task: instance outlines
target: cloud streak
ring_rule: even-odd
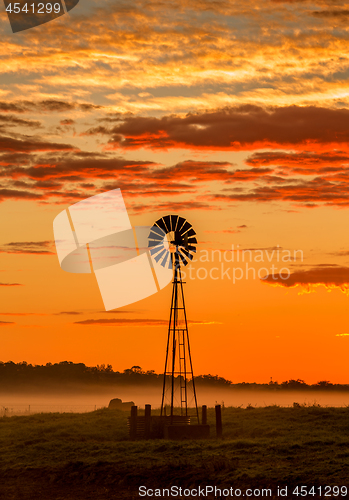
[[[23,286],[23,284],[19,283],[0,283],[0,287],[8,287],[19,286]]]
[[[86,326],[97,326],[95,325],[104,326],[135,326],[139,327],[158,326],[168,326],[168,321],[159,319],[139,319],[117,318],[106,319],[91,319],[75,322],[74,324]],[[204,325],[217,324],[214,322],[196,321],[192,321],[188,320],[188,325]]]
[[[301,270],[292,272],[288,278],[286,274],[271,274],[261,281],[273,286],[277,286],[285,288],[301,288],[300,294],[305,293],[310,293],[314,291],[319,287],[324,287],[329,291],[337,289],[349,296],[349,268],[340,266],[326,265],[325,264],[306,270]]]
[[[4,244],[0,247],[0,253],[17,254],[22,254],[45,255],[55,255],[55,252],[52,250],[53,246],[53,241],[25,241],[23,242],[11,242]]]

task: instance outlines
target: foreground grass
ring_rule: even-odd
[[[28,500],[73,500],[138,499],[138,486],[144,485],[150,488],[167,488],[173,485],[188,487],[210,484],[228,488],[272,488],[276,494],[277,487],[286,485],[292,489],[297,485],[322,486],[347,485],[349,490],[349,408],[322,408],[316,407],[286,408],[270,407],[252,409],[226,408],[223,413],[223,440],[215,439],[214,409],[207,412],[211,429],[211,438],[204,441],[167,441],[163,440],[129,441],[126,424],[127,415],[123,412],[104,410],[83,414],[44,414],[0,419],[0,498]]]

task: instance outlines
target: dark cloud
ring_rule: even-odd
[[[11,181],[11,187],[26,188],[31,188],[33,185],[33,183],[29,183],[24,181],[17,180],[15,181]]]
[[[13,115],[1,115],[0,113],[0,126],[11,127],[16,127],[20,126],[30,128],[36,128],[41,127],[41,122],[38,121],[21,119]]]
[[[223,193],[208,196],[211,201],[252,201],[259,202],[282,201],[292,202],[301,204],[310,208],[315,206],[319,203],[325,203],[326,205],[347,206],[349,205],[348,179],[326,178],[319,177],[309,180],[299,180],[295,179],[288,181],[283,179],[283,184],[279,183],[268,186],[255,186],[250,189],[242,191],[231,189],[229,194]],[[268,178],[264,179],[268,182]]]
[[[338,18],[347,19],[349,16],[349,10],[324,10],[320,11],[315,11],[311,12],[312,15],[316,17],[327,18]]]
[[[111,189],[122,188],[130,209],[135,212],[166,210],[174,206],[172,202],[162,201],[155,203],[131,204],[133,197],[163,198],[168,199],[177,196],[190,196],[191,202],[174,202],[178,210],[189,209],[205,210],[219,207],[211,202],[257,201],[288,201],[311,208],[321,203],[340,206],[349,206],[347,188],[349,180],[349,155],[345,151],[345,144],[338,151],[285,153],[268,151],[252,154],[246,161],[248,168],[238,168],[229,162],[188,160],[166,167],[152,162],[129,160],[116,156],[111,152],[96,153],[74,150],[73,146],[42,141],[35,137],[20,138],[0,137],[4,144],[0,158],[0,175],[5,181],[0,192],[0,201],[8,199],[33,199],[41,202],[64,203],[73,202]],[[270,131],[280,134],[279,114],[285,114],[285,128],[289,127],[288,115],[293,113],[300,121],[297,130],[310,123],[306,119],[309,113],[341,113],[346,110],[331,110],[319,108],[301,108],[295,107],[266,109],[255,106],[241,106],[241,107],[180,117],[150,118],[125,117],[116,125],[122,127],[134,125],[141,132],[146,123],[156,125],[164,122],[170,135],[180,122],[195,134],[212,127],[213,137],[216,133],[215,128],[226,120],[225,125],[229,130],[229,120],[236,124],[237,117],[248,123],[260,115],[270,124]],[[264,134],[264,128],[259,124],[255,131],[245,129],[245,134],[250,133],[252,143],[256,133]],[[215,186],[205,193],[200,185],[216,181]],[[297,174],[312,175],[313,179],[295,178]],[[192,120],[207,124],[199,127]],[[336,132],[337,139],[341,136]]]
[[[51,249],[53,245],[53,241],[42,241],[30,242],[12,242],[4,244],[0,247],[0,253],[21,254],[29,254],[52,255],[56,254]]]
[[[58,188],[62,186],[63,184],[60,182],[59,182],[52,180],[48,180],[44,181],[38,181],[31,185],[32,187],[42,189],[44,190]]]
[[[41,316],[46,314],[27,313],[19,312],[0,312],[0,315],[3,316],[26,316],[39,315]]]
[[[330,288],[338,288],[347,293],[349,288],[349,268],[325,264],[306,270],[293,271],[288,278],[287,273],[279,274],[271,274],[261,280],[267,283],[277,285],[288,288],[299,286],[307,290],[312,287],[321,285]]]
[[[75,322],[75,324],[82,325],[88,325],[86,326],[94,325],[113,326],[111,325],[128,326],[161,326],[168,325],[168,321],[159,319],[135,319],[113,318],[111,319],[90,319],[82,321]]]
[[[90,111],[98,109],[102,109],[103,107],[104,106],[88,103],[81,103],[76,105],[79,108],[84,111]]]
[[[70,111],[76,109],[80,109],[83,111],[89,111],[103,108],[103,106],[93,104],[89,103],[79,103],[60,100],[51,99],[49,100],[43,100],[38,102],[34,102],[30,104],[31,107],[40,111],[48,112],[65,112]]]
[[[63,311],[55,314],[59,315],[80,315],[83,313],[76,311]]]
[[[87,178],[97,178],[106,179],[118,176],[132,176],[136,177],[148,172],[148,167],[152,162],[135,161],[118,158],[102,158],[97,154],[94,158],[82,157],[78,151],[75,155],[63,156],[56,158],[48,158],[44,166],[40,165],[27,168],[18,167],[14,167],[10,170],[6,171],[7,176],[16,177],[23,176],[35,180],[40,180],[59,179],[75,181],[81,181]]]
[[[52,151],[63,151],[76,150],[76,147],[68,144],[60,143],[55,143],[48,141],[39,140],[32,137],[29,137],[25,139],[18,139],[4,136],[0,136],[0,152],[9,152],[18,153],[29,152]]]
[[[270,247],[259,247],[243,248],[239,249],[240,252],[249,251],[251,251],[268,252],[282,251],[284,250],[283,247],[279,246],[274,246]]]
[[[182,183],[170,182],[166,186],[161,183],[146,182],[149,175],[143,176],[144,182],[118,182],[103,184],[102,190],[112,190],[118,188],[122,190],[126,198],[139,197],[150,197],[152,198],[172,196],[188,194],[192,193],[196,191],[196,186]]]
[[[181,162],[171,167],[161,168],[152,171],[151,178],[158,181],[170,181],[174,179],[179,180],[189,180],[193,182],[197,182],[218,181],[223,182],[248,181],[264,175],[273,171],[274,170],[266,168],[238,169],[233,169],[231,164],[227,162],[202,161],[198,161],[186,160],[188,161]]]
[[[56,99],[46,99],[39,101],[16,101],[9,103],[4,101],[0,101],[0,112],[24,113],[32,111],[45,112],[66,112],[71,111],[77,109],[84,111],[89,111],[97,109],[102,109],[103,106],[90,103],[81,103],[62,100]]]
[[[160,319],[137,319],[115,318],[110,319],[91,319],[82,321],[74,322],[74,324],[82,325],[87,326],[93,326],[97,325],[104,326],[114,326],[112,325],[125,326],[168,326],[168,321]],[[192,321],[188,320],[188,324],[194,325],[198,325],[213,324],[213,322],[197,321]]]
[[[349,256],[349,250],[341,250],[343,251],[339,251],[330,253],[328,254],[330,255],[338,257],[345,257]]]
[[[0,283],[0,288],[1,286],[6,287],[19,286],[23,286],[23,284],[17,283]]]
[[[215,180],[225,180],[230,178],[234,171],[230,170],[231,164],[227,162],[209,162],[186,160],[188,161],[181,162],[171,167],[156,169],[152,174],[153,179],[169,181],[168,180],[177,179],[189,179],[196,182]]]
[[[0,321],[0,326],[12,325],[16,323],[12,322]]]
[[[26,191],[22,191],[13,189],[0,189],[0,201],[4,201],[8,199],[13,199],[34,200],[38,200],[42,199],[42,195],[39,193],[35,193]]]
[[[234,234],[238,234],[242,232],[240,228],[244,228],[248,227],[245,225],[241,225],[243,226],[239,226],[236,228],[231,228],[220,230],[206,230],[205,233],[219,233]]]
[[[11,153],[5,152],[7,153],[0,153],[0,168],[3,164],[3,166],[11,167],[17,165],[25,165],[30,163],[32,159],[32,155],[29,153],[15,152]]]
[[[44,111],[56,112],[60,112],[69,111],[75,109],[75,107],[74,103],[66,102],[67,101],[51,100],[44,100],[37,104],[33,103],[33,107],[35,107],[39,108]]]
[[[137,204],[129,206],[132,213],[155,212],[169,211],[180,212],[190,210],[220,210],[220,207],[214,206],[213,208],[212,204],[202,202],[193,200],[188,202],[167,202],[155,203],[153,201],[150,205],[144,204]]]
[[[63,126],[70,126],[76,123],[75,122],[73,119],[63,119],[65,120],[61,120],[60,123]]]
[[[282,152],[264,151],[266,152],[258,152],[254,153],[245,160],[245,163],[250,166],[257,167],[263,166],[264,167],[272,165],[282,167],[297,167],[297,172],[307,171],[308,168],[313,174],[321,168],[321,172],[334,171],[332,167],[325,169],[324,165],[343,164],[349,164],[349,154],[342,151],[334,151],[320,152],[316,153],[312,152],[286,153]],[[340,169],[342,167],[335,167],[336,170]]]
[[[12,112],[23,113],[29,109],[27,108],[21,104],[17,103],[9,103],[2,101],[0,101],[0,112]]]
[[[176,147],[193,148],[217,150],[242,150],[254,147],[281,147],[319,145],[331,143],[339,143],[346,144],[349,139],[349,110],[344,108],[332,109],[313,106],[295,106],[267,108],[254,105],[244,105],[237,107],[199,113],[193,113],[182,116],[171,115],[160,118],[127,116],[122,119],[112,128],[100,127],[86,131],[90,134],[102,134],[110,136],[108,143],[110,147],[131,149],[136,148],[159,148],[166,149]]]

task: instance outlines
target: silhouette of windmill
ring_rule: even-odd
[[[165,363],[161,408],[161,416],[166,415],[167,406],[170,406],[171,425],[173,423],[175,407],[180,407],[180,415],[188,417],[188,407],[194,399],[197,420],[199,425],[199,416],[190,347],[187,319],[181,270],[181,266],[186,266],[196,252],[197,239],[195,231],[187,220],[177,215],[167,215],[157,220],[151,228],[148,240],[148,246],[154,259],[163,266],[173,270],[173,284]]]

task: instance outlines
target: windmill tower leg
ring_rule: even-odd
[[[174,275],[172,294],[171,305],[166,354],[161,409],[161,415],[166,414],[165,406],[170,392],[170,409],[171,423],[173,423],[175,407],[179,405],[182,416],[188,416],[188,406],[191,402],[188,397],[190,391],[194,400],[197,420],[199,424],[199,416],[194,378],[189,338],[184,296],[183,283],[181,276],[180,266],[176,264]],[[189,390],[188,381],[192,383],[192,391]]]

